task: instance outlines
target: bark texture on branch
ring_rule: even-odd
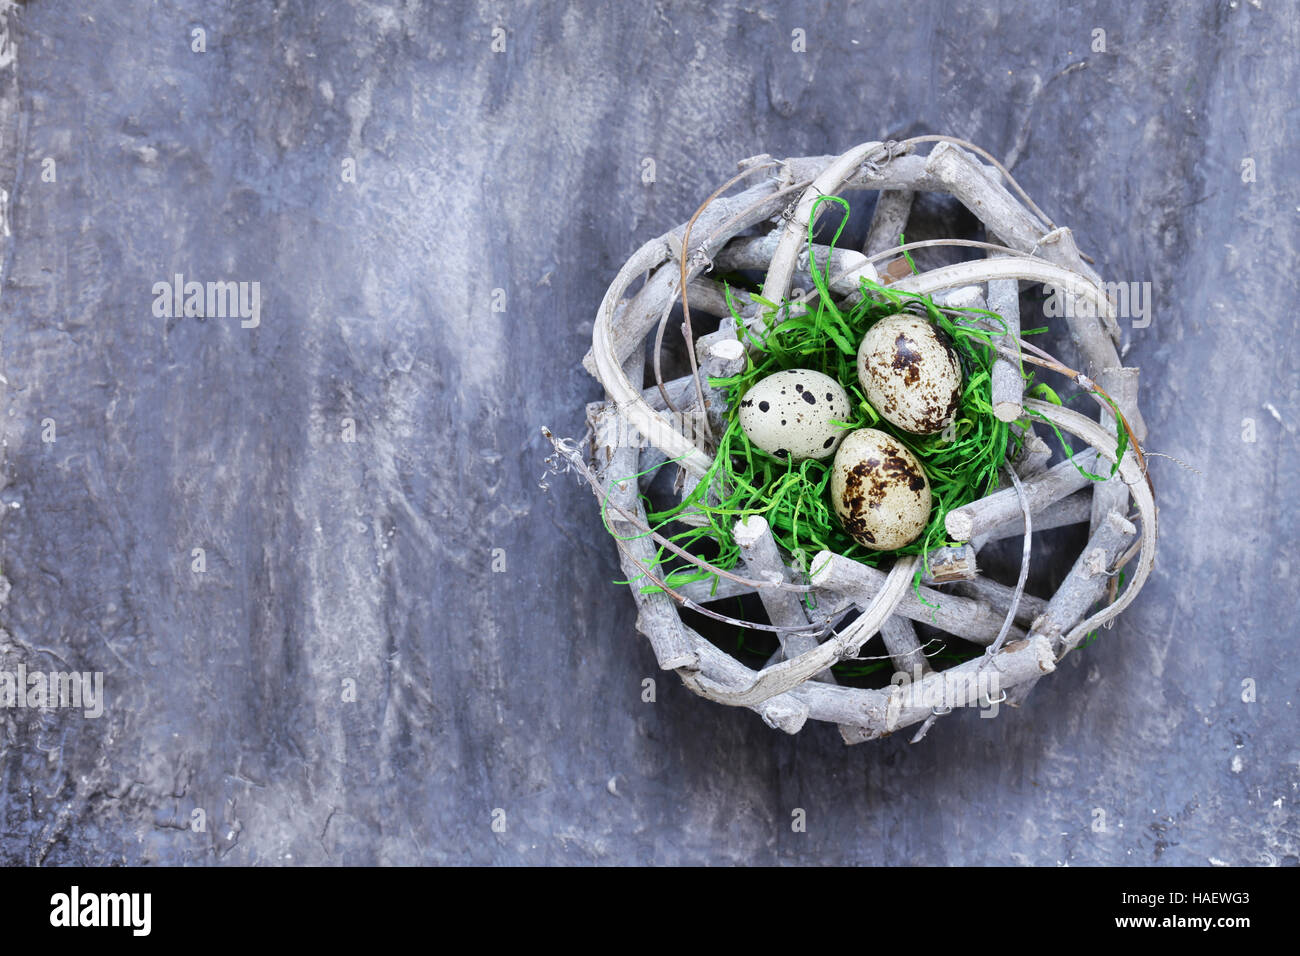
[[[761,515],[751,515],[737,522],[733,536],[750,577],[777,582],[789,580],[789,575],[767,521]],[[798,592],[772,589],[760,589],[758,593],[771,624],[780,626],[803,627],[810,621]],[[782,631],[777,634],[784,658],[789,659],[814,649],[819,642],[813,635],[803,632],[790,633]],[[817,678],[831,680],[830,671],[823,671]]]
[[[1014,589],[985,577],[978,576],[972,579],[953,582],[951,588],[955,593],[983,602],[988,605],[1000,618],[1004,618],[1010,608]],[[1013,621],[1023,627],[1030,627],[1034,620],[1047,609],[1047,600],[1022,592]]]
[[[1043,638],[1051,643],[1054,657],[1058,660],[1075,647],[1084,634],[1072,629],[1094,604],[1101,600],[1106,592],[1115,563],[1128,547],[1137,532],[1135,527],[1117,512],[1112,512],[1105,517],[1043,613],[1033,622],[1031,636]],[[1033,688],[1035,681],[1020,686],[1009,703],[1018,707]]]
[[[1012,428],[1023,436],[1021,445],[1012,461],[1012,466],[1022,479],[1028,478],[1046,469],[1052,456],[1051,448],[1031,425],[1025,426],[1012,425]]]
[[[725,425],[728,409],[726,391],[708,384],[710,378],[727,378],[743,370],[745,365],[745,352],[743,346],[729,330],[727,334],[712,336],[698,348],[702,389],[704,393],[707,413],[717,435]],[[699,408],[694,376],[686,375],[663,383],[670,402],[680,413],[682,427],[692,434]],[[668,412],[669,406],[656,384],[641,389],[641,397],[651,409],[660,412]]]
[[[986,707],[990,701],[988,691],[1006,690],[1053,672],[1055,664],[1049,643],[1043,637],[1007,643],[996,655],[980,658],[941,672],[930,671],[922,680],[892,685],[886,690],[853,692],[849,689],[822,684],[809,685],[795,693],[809,705],[809,717],[840,723],[842,737],[846,743],[853,744],[880,738],[926,720],[945,699],[948,705]]]
[[[869,171],[861,166],[843,181],[841,191],[867,189],[885,191],[910,190],[917,192],[948,191],[927,169],[924,156],[905,154],[881,164],[876,171]],[[822,156],[797,158],[786,160],[787,180],[793,181],[813,180],[840,157],[826,155]]]
[[[1040,512],[1032,512],[1032,529],[1034,533],[1090,521],[1092,491],[1086,488],[1046,505]],[[993,527],[973,538],[971,544],[978,551],[988,542],[1024,536],[1024,515],[1018,515],[1013,519]]]
[[[702,277],[694,280],[688,286],[688,299],[691,312],[698,310],[722,318],[731,316],[731,310],[727,302],[726,287],[720,282]],[[738,311],[754,311],[758,306],[752,300],[748,291],[737,288],[731,288],[732,300]]]
[[[696,680],[697,688],[712,699],[735,706],[757,703],[796,687],[837,661],[855,656],[860,648],[878,629],[880,625],[896,608],[909,584],[918,562],[914,556],[898,557],[882,586],[862,610],[859,618],[811,651],[765,669],[744,687],[735,688],[722,686],[702,675]]]
[[[1040,636],[1009,642],[993,655],[983,656],[940,672],[933,672],[920,681],[894,686],[887,702],[885,724],[890,732],[924,721],[936,709],[949,709],[961,706],[986,706],[1003,690],[1041,678],[1055,669],[1055,659],[1049,642]]]
[[[932,550],[926,556],[929,570],[922,577],[923,583],[931,585],[972,578],[977,574],[976,549],[968,544],[956,547],[946,547]]]
[[[991,392],[993,410],[996,417],[1005,422],[1015,421],[1022,416],[1023,379],[1017,364],[1003,354],[995,360],[992,372]],[[1001,316],[1006,326],[1006,332],[996,336],[996,342],[1014,350],[1021,330],[1019,303],[1019,286],[1016,280],[993,280],[988,283],[987,301],[989,310]]]
[[[1128,487],[1117,473],[1093,489],[1090,516],[1090,533],[1095,534],[1101,524],[1112,511],[1126,514],[1129,497]],[[1097,378],[1097,385],[1113,398],[1123,414],[1128,415],[1126,410],[1135,406],[1138,388],[1138,370],[1134,368],[1112,368],[1104,370]],[[1100,413],[1100,424],[1118,436],[1116,419],[1109,409],[1103,408]]]
[[[863,167],[888,154],[888,148],[882,142],[868,142],[855,147],[836,157],[819,172],[803,192],[792,213],[778,232],[779,238],[767,266],[768,271],[763,287],[764,297],[779,303],[788,296],[792,276],[796,268],[800,249],[813,219],[813,209],[822,197],[837,194]],[[817,208],[818,215],[825,211],[827,205],[823,204]]]
[[[1000,630],[1005,615],[999,616],[987,604],[924,586],[915,591],[910,585],[896,606],[895,613],[985,646],[992,643]],[[887,577],[884,572],[829,551],[821,551],[813,560],[810,581],[820,591],[832,592],[859,606],[869,603],[883,587]],[[1013,628],[1013,638],[1023,636],[1023,632]]]
[[[811,258],[806,248],[797,255],[792,279],[807,291],[814,287],[811,270],[814,264],[819,274],[830,276],[828,286],[833,294],[844,295],[857,290],[859,279],[866,278],[873,282],[880,281],[876,268],[863,254],[850,249],[837,248],[833,250],[824,245],[813,245]],[[766,268],[778,245],[777,234],[773,233],[763,237],[738,239],[728,244],[718,257],[717,265],[726,270],[749,270]]]
[[[937,293],[933,297],[934,303],[941,308],[957,310],[974,309],[987,309],[987,302],[982,287],[978,285],[968,285]]]
[[[1031,633],[1051,639],[1058,657],[1072,649],[1083,635],[1074,635],[1071,630],[1095,603],[1103,597],[1115,563],[1129,546],[1137,533],[1136,527],[1117,512],[1111,512],[1100,524],[1057,592],[1048,603],[1048,609],[1033,624]]]
[[[638,608],[637,629],[648,638],[661,670],[698,667],[698,657],[692,649],[675,603],[664,593],[643,594],[634,582],[633,593]],[[618,415],[612,407],[608,407],[592,424],[595,433],[594,446],[597,450],[608,449],[607,464],[604,470],[604,485],[611,502],[629,511],[639,520],[645,521],[645,513],[640,499],[637,480],[627,477],[637,473],[637,449],[626,442],[619,443],[609,434],[618,430]],[[655,568],[656,549],[649,537],[640,535],[638,529],[611,509],[608,518],[611,529],[621,537],[631,538],[623,543],[631,557],[620,547],[619,555],[621,568],[627,580],[644,582],[643,573],[630,557],[650,568]],[[604,443],[608,440],[616,442],[613,447]]]
[[[603,347],[620,366],[637,349],[643,347],[647,335],[654,330],[663,309],[670,306],[680,293],[680,276],[677,262],[686,228],[684,224],[645,244],[633,254],[610,287],[598,313],[597,328],[601,317],[610,313],[610,293],[616,291],[619,298],[642,273],[655,271],[633,298],[638,304],[610,328]],[[768,176],[743,192],[716,200],[701,215],[692,228],[692,244],[703,253],[688,271],[688,285],[703,269],[730,236],[778,212],[790,197],[779,195],[780,181],[774,176]],[[596,355],[600,329],[593,327],[593,348],[583,358],[583,368],[609,386],[597,367]],[[732,225],[724,234],[716,235],[718,229],[730,221]],[[659,268],[667,262],[669,268]]]
[[[959,541],[968,541],[998,526],[1020,519],[1023,524],[1021,501],[1015,489],[1006,488],[967,505],[949,511],[945,517],[945,528],[952,539]],[[1088,485],[1092,481],[1080,472],[1080,468],[1092,471],[1096,456],[1094,451],[1083,451],[1023,483],[1031,514],[1036,514],[1052,503]]]
[[[884,190],[879,193],[864,248],[866,256],[873,256],[900,244],[900,234],[904,233],[914,200],[915,192],[911,190]]]
[[[1025,209],[1006,187],[988,175],[984,166],[969,153],[952,144],[938,143],[927,157],[926,169],[976,215],[1008,246],[1027,254],[1038,255],[1079,275],[1096,287],[1101,288],[1100,276],[1082,258],[1069,230],[1064,228],[1051,230]],[[1077,309],[1067,309],[1067,318],[1073,338],[1085,357],[1088,374],[1095,377],[1102,369],[1120,365],[1116,348],[1118,332],[1112,304],[1107,301],[1093,313]],[[1072,289],[1064,289],[1066,295],[1075,295]]]
[[[911,620],[894,613],[881,624],[880,635],[897,672],[909,674],[919,673],[923,675],[933,670],[925,656],[914,625]]]
[[[1158,515],[1152,487],[1147,480],[1143,467],[1133,449],[1128,448],[1119,463],[1119,472],[1128,486],[1140,519],[1141,545],[1132,567],[1132,578],[1114,602],[1077,625],[1066,639],[1075,643],[1091,629],[1114,618],[1135,599],[1153,569],[1158,531]],[[1101,426],[1076,411],[1034,399],[1026,399],[1026,406],[1054,423],[1060,428],[1073,434],[1092,445],[1101,459],[1116,461],[1115,447]]]
[[[769,726],[789,734],[797,734],[811,715],[805,694],[785,693],[748,706]],[[700,662],[699,672],[711,674],[715,680],[727,685],[739,686],[753,679],[754,672],[719,649],[692,629],[686,628],[687,633]],[[707,697],[699,688],[695,673],[691,671],[679,671],[684,684],[695,693]]]

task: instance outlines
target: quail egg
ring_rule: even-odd
[[[847,421],[852,413],[846,391],[831,377],[810,369],[788,369],[768,375],[754,384],[740,400],[739,419],[742,429],[755,446],[779,458],[793,460],[826,458],[833,454],[847,430],[833,424],[832,420]]]
[[[862,428],[850,432],[840,444],[833,463],[830,485],[833,507],[845,530],[857,541],[870,549],[884,551],[900,548],[914,541],[928,524],[932,503],[930,486],[923,467],[913,454],[896,439],[878,429]]]
[[[957,353],[944,334],[924,318],[909,314],[898,314],[878,320],[866,333],[859,347],[857,358],[858,376],[866,398],[885,420],[905,431],[916,434],[934,434],[943,430],[954,418],[959,407],[962,390],[962,375]]]

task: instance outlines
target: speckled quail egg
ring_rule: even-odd
[[[874,550],[893,550],[909,544],[919,536],[929,521],[932,500],[930,486],[923,467],[913,454],[896,439],[878,429],[862,428],[850,432],[840,445],[833,463],[830,485],[833,507],[845,530],[862,545]]]
[[[789,460],[820,459],[829,457],[847,432],[845,428],[832,424],[832,420],[847,421],[851,414],[850,402],[844,389],[833,379],[822,373],[807,369],[790,369],[773,373],[756,382],[740,400],[739,419],[742,429],[755,446],[777,457]]]
[[[959,407],[962,389],[962,374],[956,351],[942,332],[924,318],[909,314],[899,314],[879,320],[866,333],[859,347],[857,358],[858,376],[866,398],[885,420],[905,431],[916,434],[934,434],[943,430],[954,418]]]

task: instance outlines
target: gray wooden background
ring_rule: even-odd
[[[7,197],[0,312],[4,463],[0,669],[103,671],[108,703],[98,720],[67,710],[0,709],[0,861],[16,863],[553,863],[1292,864],[1300,854],[1297,641],[1297,263],[1300,18],[1288,2],[910,3],[441,3],[417,0],[87,0],[78,5],[36,0],[7,10],[0,162]],[[575,436],[598,386],[578,367],[604,287],[633,248],[685,219],[745,156],[835,153],[866,139],[945,131],[990,148],[1114,280],[1152,282],[1156,304],[1149,328],[1126,328],[1130,362],[1142,366],[1150,449],[1183,458],[1200,474],[1154,459],[1163,530],[1157,575],[1120,623],[997,721],[956,713],[913,748],[903,736],[848,749],[826,725],[789,738],[659,676],[656,703],[640,699],[654,665],[588,493],[568,478],[541,492],[542,424]],[[229,318],[155,318],[153,285],[175,276],[261,283],[260,326]]]

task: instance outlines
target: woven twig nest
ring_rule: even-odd
[[[607,400],[588,406],[588,443],[550,438],[561,458],[585,476],[597,494],[638,608],[637,628],[649,639],[660,668],[676,671],[689,688],[713,702],[753,709],[771,726],[794,734],[811,718],[837,723],[846,742],[862,742],[920,723],[914,741],[955,705],[1019,704],[1032,686],[1095,628],[1111,620],[1138,595],[1154,563],[1157,512],[1140,445],[1146,434],[1136,403],[1138,370],[1121,366],[1114,301],[1065,228],[1055,227],[993,158],[970,144],[935,135],[896,143],[867,142],[841,155],[776,160],[755,156],[685,224],[640,247],[617,274],[599,308],[585,365],[604,386]],[[676,493],[689,496],[707,472],[731,411],[726,392],[710,384],[746,369],[747,327],[770,329],[808,287],[817,265],[825,265],[827,293],[852,302],[875,283],[952,308],[985,307],[1005,320],[994,337],[989,406],[1018,436],[1002,487],[942,515],[948,543],[925,554],[897,554],[875,565],[824,549],[809,562],[792,561],[761,514],[748,515],[729,529],[743,561],[729,571],[715,568],[648,525],[638,478],[667,461],[679,470]],[[976,257],[919,272],[884,267],[909,249],[898,242],[917,192],[950,193],[984,223],[988,242],[954,239],[911,244],[962,247]],[[1043,284],[1067,299],[1064,321],[1085,367],[1075,372],[1019,338],[1019,282]],[[1032,530],[1088,523],[1088,543],[1051,599],[1024,593]],[[810,246],[811,229],[830,195],[861,196],[866,189],[880,191],[864,252]],[[766,665],[756,671],[683,622],[682,608],[774,633],[781,645]],[[1097,418],[1023,393],[1024,360],[1064,374],[1097,399]],[[898,678],[882,689],[844,686],[829,668],[852,658],[878,633]],[[680,301],[692,374],[664,383],[657,360],[667,317]],[[978,552],[989,540],[1023,537],[1020,577],[1014,585],[990,580],[977,569]],[[979,656],[940,672],[930,667],[915,621],[970,643]],[[777,316],[706,276],[716,263],[765,274],[761,301],[783,304]],[[676,586],[665,584],[664,549],[711,572],[707,578]],[[757,592],[768,621],[731,621],[718,602]],[[1080,440],[1086,447],[1056,466],[1035,422]],[[717,330],[693,338],[690,316],[718,316]],[[1105,481],[1084,466],[1095,461]]]

